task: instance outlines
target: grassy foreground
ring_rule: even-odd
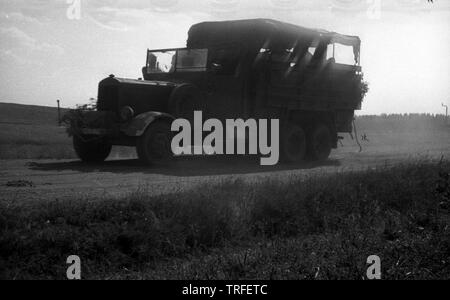
[[[237,181],[228,181],[216,186],[203,186],[187,193],[150,197],[143,191],[139,191],[124,199],[75,199],[71,202],[49,201],[45,203],[25,204],[0,202],[0,277],[8,279],[65,279],[68,255],[79,255],[82,261],[83,279],[340,279],[361,279],[365,277],[368,256],[377,255],[382,258],[383,279],[450,279],[450,162],[421,162],[402,166],[351,173],[339,173],[301,180],[293,177],[287,182],[268,181],[252,185]]]

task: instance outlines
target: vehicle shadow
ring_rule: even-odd
[[[245,174],[264,173],[283,171],[304,170],[327,166],[340,166],[340,162],[335,159],[330,159],[324,162],[307,162],[299,164],[285,164],[281,163],[275,166],[261,166],[259,159],[252,157],[213,157],[188,157],[178,158],[174,161],[164,165],[144,166],[138,159],[112,160],[99,164],[86,164],[79,161],[49,162],[33,162],[28,164],[28,168],[35,171],[54,171],[58,172],[67,171],[73,171],[83,173],[110,173],[121,174],[138,173],[182,177],[192,177]]]

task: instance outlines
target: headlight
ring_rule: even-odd
[[[120,112],[120,117],[122,121],[127,122],[125,121],[130,121],[134,116],[135,113],[134,112],[133,108],[129,107],[130,106],[126,106],[122,108]]]

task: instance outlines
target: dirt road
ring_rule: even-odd
[[[219,183],[225,180],[238,178],[247,181],[258,181],[262,178],[281,180],[294,176],[306,177],[339,172],[356,171],[385,165],[390,166],[410,160],[419,159],[425,157],[439,159],[443,156],[450,158],[450,139],[444,143],[442,139],[437,143],[404,144],[395,146],[365,145],[365,150],[360,154],[358,148],[351,144],[336,151],[328,161],[323,163],[307,163],[299,165],[281,165],[274,167],[260,167],[258,159],[245,159],[216,157],[202,158],[181,158],[168,166],[144,167],[135,159],[110,160],[100,165],[88,166],[75,161],[43,160],[0,160],[0,200],[6,201],[74,200],[87,197],[91,199],[97,199],[102,196],[114,199],[141,189],[155,195],[187,190],[199,185]]]

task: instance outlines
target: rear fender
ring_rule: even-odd
[[[172,115],[164,113],[156,112],[147,112],[139,115],[129,122],[121,126],[121,132],[130,137],[138,137],[142,136],[150,125],[156,121],[161,120],[166,120],[172,122],[176,119]]]

